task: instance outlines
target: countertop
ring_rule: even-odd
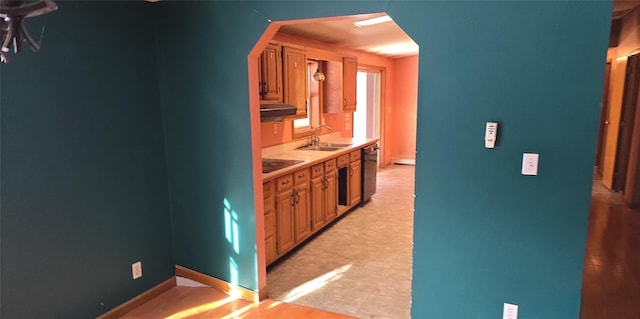
[[[263,173],[262,176],[264,182],[286,174],[291,173],[299,169],[323,162],[328,159],[352,152],[354,150],[368,146],[378,142],[378,139],[369,138],[365,139],[351,138],[341,138],[343,137],[327,140],[323,140],[322,143],[328,143],[351,144],[350,146],[334,151],[297,150],[295,148],[278,153],[263,156],[263,158],[293,160],[303,160],[304,162],[297,164],[278,170],[268,173]]]

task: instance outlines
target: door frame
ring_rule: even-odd
[[[386,166],[385,159],[390,154],[386,146],[386,134],[388,131],[386,128],[385,109],[386,111],[386,74],[387,72],[386,67],[373,65],[362,64],[358,64],[357,68],[357,72],[377,72],[379,75],[379,97],[377,115],[378,113],[378,130],[379,140],[378,144],[379,150],[378,166],[382,168]]]

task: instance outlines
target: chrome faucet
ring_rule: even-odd
[[[311,128],[313,131],[313,135],[310,139],[308,145],[311,146],[315,146],[319,145],[320,141],[320,139],[317,135],[318,130],[324,127],[331,131],[332,129],[330,126],[326,125],[321,125],[317,127],[311,127]]]

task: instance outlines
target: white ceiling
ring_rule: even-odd
[[[384,13],[378,13],[374,14],[369,14],[338,17],[315,22],[303,22],[281,26],[279,32],[298,36],[336,45],[350,49],[364,51],[392,58],[399,58],[418,54],[418,45],[393,21],[369,26],[357,27],[352,23],[359,21],[384,15]]]

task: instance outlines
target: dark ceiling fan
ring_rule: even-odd
[[[15,53],[21,52],[22,41],[27,42],[35,53],[41,47],[29,34],[24,24],[24,19],[48,13],[57,9],[56,3],[52,0],[21,1],[19,0],[0,0],[0,28],[0,39],[1,43],[0,50],[0,60],[6,64],[9,60],[9,51],[12,46]]]

